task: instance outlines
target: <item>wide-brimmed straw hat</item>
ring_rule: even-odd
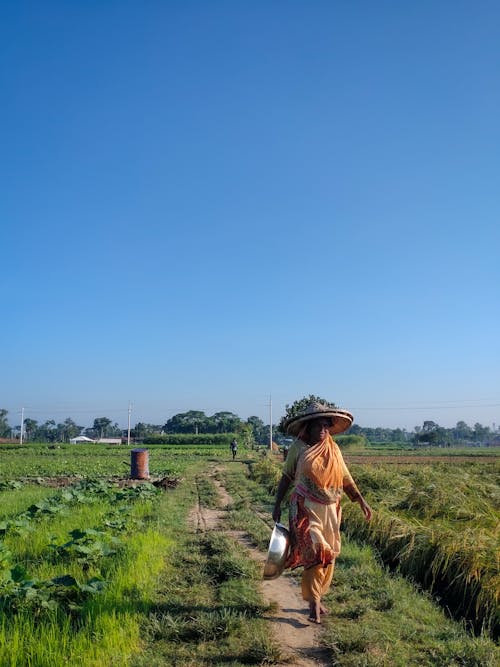
[[[319,402],[310,402],[302,412],[292,417],[285,421],[284,426],[285,432],[291,435],[297,436],[306,422],[318,418],[329,418],[333,421],[329,430],[332,435],[341,433],[347,430],[353,424],[353,415],[348,411]]]

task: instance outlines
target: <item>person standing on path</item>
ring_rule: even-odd
[[[341,513],[340,500],[343,491],[352,502],[358,503],[367,521],[372,518],[372,511],[357,487],[345,463],[338,445],[332,440],[332,434],[342,433],[352,425],[353,417],[348,411],[317,401],[310,403],[303,411],[287,419],[284,424],[285,432],[295,437],[283,467],[283,473],[277,489],[272,517],[275,522],[280,522],[281,504],[288,490],[292,487],[289,511],[290,537],[290,550],[284,567],[293,569],[303,565],[301,586],[303,599],[309,603],[309,620],[314,623],[321,624],[321,615],[328,612],[320,601],[331,585],[335,560],[339,554],[341,545],[340,531]]]
[[[234,461],[236,456],[237,450],[237,442],[235,438],[234,437],[230,444],[230,448],[232,453],[232,457]]]

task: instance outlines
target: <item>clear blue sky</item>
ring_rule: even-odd
[[[358,425],[413,428],[429,418],[448,428],[460,420],[500,425],[500,160],[500,5],[492,0],[473,2],[213,1],[5,2],[1,3],[0,42],[0,201],[2,349],[0,407],[8,408],[10,424],[20,423],[19,410],[39,421],[71,417],[84,426],[104,415],[126,426],[128,402],[133,402],[132,422],[163,423],[174,414],[196,408],[210,414],[222,410],[269,419],[269,396],[277,422],[286,404],[313,392],[353,411]]]

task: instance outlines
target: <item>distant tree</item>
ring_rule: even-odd
[[[475,423],[473,431],[473,437],[474,441],[479,443],[487,441],[491,436],[491,432],[489,427],[486,427],[478,423]]]
[[[431,446],[435,446],[447,444],[451,438],[448,430],[440,426],[436,422],[429,420],[423,422],[422,428],[418,431],[414,437],[415,444],[427,444]]]
[[[57,433],[55,421],[52,419],[45,422],[45,423],[37,427],[35,432],[32,435],[34,440],[38,442],[55,442],[57,438]]]
[[[37,421],[30,418],[25,418],[23,426],[24,426],[25,438],[26,441],[32,440],[37,429],[38,425]]]
[[[438,424],[433,421],[428,420],[430,421],[424,421],[423,423],[422,430],[424,433],[428,433],[434,431],[438,428]]]
[[[192,410],[185,413],[179,413],[175,415],[166,422],[162,429],[167,433],[200,433],[207,432],[208,419],[203,411]]]
[[[211,420],[215,427],[215,432],[220,433],[228,433],[235,432],[241,422],[241,420],[238,416],[231,412],[226,411],[222,411],[214,414],[211,418]]]
[[[121,437],[122,435],[122,430],[120,426],[119,426],[117,422],[116,421],[113,425],[109,425],[107,429],[106,430],[106,436],[111,437]]]
[[[247,422],[250,426],[252,430],[252,436],[255,443],[260,444],[269,444],[269,426],[266,426],[260,418],[256,416],[252,416],[247,419]]]
[[[7,421],[8,410],[4,409],[0,409],[0,437],[5,438],[9,437],[11,433],[11,429]]]
[[[459,421],[453,429],[451,429],[451,435],[453,440],[458,441],[467,441],[472,440],[472,429],[463,421]]]
[[[207,429],[207,417],[203,411],[190,411],[187,416],[186,422],[189,426],[190,429],[193,428],[193,433],[197,434],[202,433]]]
[[[166,433],[234,433],[242,422],[240,418],[231,412],[224,411],[216,413],[212,417],[207,417],[203,411],[196,411],[192,410],[185,413],[180,413],[175,415],[166,422],[162,430]]]
[[[106,436],[109,427],[111,423],[112,423],[110,419],[103,417],[94,419],[93,428],[94,432],[97,436],[100,439]]]
[[[147,435],[148,435],[147,425],[141,422],[138,422],[131,431],[131,436],[135,439],[139,439],[143,438]]]
[[[434,432],[435,434],[436,444],[440,446],[444,445],[448,443],[449,444],[450,439],[448,430],[442,427],[438,426],[436,430]]]
[[[158,434],[164,429],[161,425],[158,425],[147,423],[138,422],[131,431],[131,437],[135,439],[141,439],[149,435]]]
[[[57,424],[58,435],[58,439],[63,442],[67,442],[72,438],[76,437],[83,431],[83,427],[76,424],[72,419],[67,417],[62,424]]]
[[[394,442],[405,442],[407,439],[407,434],[405,430],[405,429],[398,428],[391,431],[390,430],[389,441]]]
[[[234,431],[236,433],[238,440],[243,446],[250,447],[253,441],[253,434],[251,425],[240,420],[239,423]]]

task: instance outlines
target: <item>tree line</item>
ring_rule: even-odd
[[[47,420],[41,424],[36,420],[28,417],[23,420],[23,440],[41,442],[66,442],[75,437],[85,435],[92,439],[98,439],[104,437],[121,437],[122,430],[117,423],[113,423],[111,419],[104,417],[94,419],[93,425],[87,428],[78,424],[69,417],[59,424],[53,419]],[[8,411],[0,408],[0,438],[9,439],[20,439],[21,424],[11,427],[7,420]]]
[[[232,412],[222,411],[210,416],[201,411],[192,410],[185,413],[176,414],[163,424],[156,424],[137,422],[130,430],[130,437],[134,440],[141,440],[149,436],[165,434],[211,434],[234,433],[239,435],[243,441],[269,442],[269,425],[264,425],[261,419],[255,416],[243,420]],[[106,417],[95,418],[92,426],[86,427],[77,424],[71,417],[59,423],[51,419],[40,424],[37,420],[28,417],[23,420],[23,442],[67,442],[71,439],[82,435],[96,440],[108,437],[128,438],[128,432]],[[8,411],[0,408],[0,438],[9,439],[20,439],[21,425],[11,426],[8,422]]]
[[[147,437],[163,434],[208,434],[235,433],[240,437],[243,443],[252,441],[258,444],[268,445],[271,437],[269,424],[265,424],[258,416],[251,416],[245,421],[232,412],[222,411],[209,416],[202,411],[192,410],[172,416],[163,424],[156,424],[137,422],[130,430],[131,440],[140,441]],[[472,427],[459,420],[454,428],[445,428],[433,421],[427,420],[413,430],[363,427],[355,424],[348,430],[347,434],[364,436],[369,443],[404,443],[417,446],[455,446],[459,445],[500,444],[500,430],[476,423]],[[79,425],[70,417],[59,423],[52,419],[39,424],[35,419],[25,418],[23,424],[23,441],[42,442],[67,442],[72,438],[83,435],[96,440],[107,437],[128,437],[128,431],[121,428],[117,423],[106,417],[98,417],[93,420],[92,426],[86,427]],[[13,427],[8,424],[8,411],[0,408],[0,438],[11,439],[19,439],[21,425]],[[279,444],[284,444],[288,438],[280,429],[282,423],[273,425],[272,438]]]
[[[448,428],[443,427],[431,420],[425,420],[422,426],[415,426],[413,432],[409,432],[405,429],[369,428],[353,425],[348,433],[364,435],[368,441],[373,443],[382,442],[408,443],[417,446],[454,446],[461,445],[500,444],[500,430],[484,426],[476,422],[472,428],[464,421],[458,421],[454,427]]]

